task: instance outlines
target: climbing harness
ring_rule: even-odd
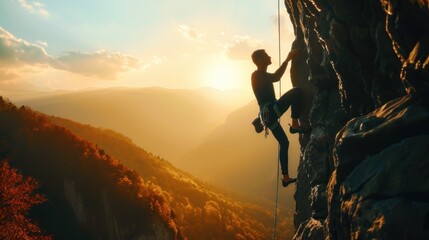
[[[266,139],[269,134],[269,129],[273,129],[279,125],[279,121],[276,120],[279,118],[279,114],[275,111],[276,107],[274,103],[268,103],[261,106],[259,114],[259,117],[264,130],[265,130],[265,137]]]
[[[260,118],[262,125],[264,129],[264,135],[266,139],[269,134],[270,114],[269,108],[269,104],[264,104],[260,109]]]
[[[264,106],[266,107],[263,107],[260,113],[261,114],[262,124],[264,128],[264,135],[266,139],[269,134],[268,126],[269,122],[269,111],[268,106]]]

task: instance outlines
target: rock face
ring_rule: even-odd
[[[422,0],[383,0],[379,1],[363,0],[352,1],[338,0],[285,0],[285,5],[294,28],[296,37],[293,47],[305,52],[302,58],[294,59],[292,66],[294,83],[306,91],[306,114],[301,117],[313,127],[311,134],[300,136],[302,157],[298,171],[295,220],[296,234],[294,239],[396,239],[429,239],[429,151],[427,147],[429,142],[429,23],[429,2]]]
[[[75,217],[78,224],[85,226],[92,225],[97,225],[100,229],[99,234],[92,232],[90,238],[97,239],[102,239],[117,240],[130,238],[133,239],[149,239],[154,240],[177,239],[159,218],[155,218],[151,219],[151,227],[154,229],[152,235],[140,233],[134,229],[137,228],[136,224],[131,224],[118,216],[117,211],[117,207],[114,202],[112,202],[109,195],[105,192],[100,196],[99,203],[96,204],[100,207],[98,213],[100,216],[95,215],[93,210],[88,202],[83,198],[85,197],[73,181],[63,179],[65,196],[73,211]]]

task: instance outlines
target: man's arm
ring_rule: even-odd
[[[272,82],[275,82],[280,81],[281,78],[285,72],[285,71],[290,60],[291,60],[297,56],[298,54],[298,50],[294,49],[290,51],[286,59],[282,64],[272,75]]]

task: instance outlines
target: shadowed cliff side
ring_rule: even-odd
[[[429,75],[427,67],[429,62],[428,27],[429,18],[427,1],[361,1],[285,0],[285,4],[295,30],[296,41],[303,43],[308,55],[307,59],[300,63],[308,68],[308,81],[315,86],[316,91],[309,117],[313,130],[308,142],[302,142],[302,157],[299,168],[296,198],[295,226],[298,230],[294,239],[365,239],[369,238],[392,239],[396,236],[415,239],[428,239],[429,216],[427,199],[429,194],[428,171],[429,154],[425,145],[428,141],[428,107]],[[407,222],[412,217],[414,224]]]

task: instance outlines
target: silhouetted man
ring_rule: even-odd
[[[295,182],[297,179],[289,177],[288,170],[288,153],[289,141],[283,129],[278,120],[286,111],[291,105],[292,119],[292,124],[290,127],[290,133],[304,133],[308,131],[301,128],[298,121],[300,113],[300,106],[302,94],[301,89],[296,87],[283,94],[277,101],[275,94],[273,83],[279,81],[285,72],[289,61],[298,55],[298,51],[294,50],[290,51],[286,59],[278,69],[273,73],[267,73],[267,67],[272,63],[271,58],[262,48],[253,52],[252,59],[258,69],[252,73],[251,78],[252,87],[260,109],[259,117],[252,122],[254,125],[257,132],[262,132],[263,128],[270,129],[272,133],[280,145],[279,156],[282,174],[282,183],[283,187],[287,187],[291,183]]]

